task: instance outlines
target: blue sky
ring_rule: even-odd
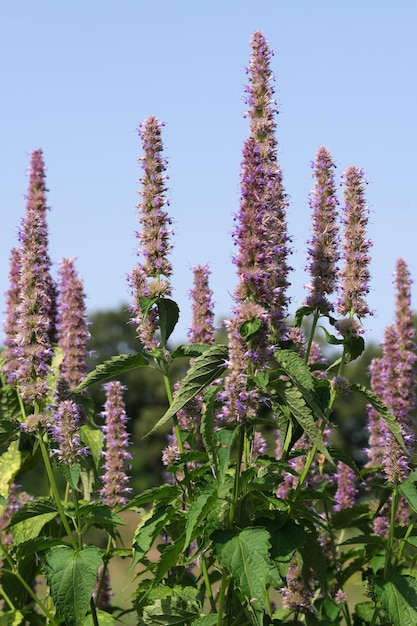
[[[417,64],[416,1],[336,0],[214,0],[205,3],[192,1],[90,0],[67,2],[21,0],[3,3],[0,15],[0,56],[2,83],[0,106],[0,166],[2,233],[0,252],[0,306],[4,312],[4,294],[8,286],[9,250],[15,245],[19,224],[25,210],[26,173],[30,151],[42,147],[47,168],[50,244],[50,254],[55,264],[63,257],[74,257],[85,285],[88,310],[109,309],[130,301],[125,277],[136,262],[136,238],[140,142],[135,129],[151,113],[166,123],[163,136],[170,178],[170,212],[174,222],[174,296],[181,308],[181,321],[173,339],[183,341],[190,320],[188,294],[192,283],[191,265],[209,262],[217,317],[229,315],[232,295],[237,279],[231,262],[233,218],[239,207],[239,174],[242,144],[247,134],[243,97],[251,32],[262,29],[276,53],[273,62],[280,111],[277,134],[285,188],[290,198],[288,229],[293,238],[291,290],[293,312],[305,296],[305,245],[310,226],[308,195],[312,185],[310,162],[321,143],[331,151],[340,173],[351,163],[363,167],[369,181],[367,196],[371,209],[370,237],[374,240],[370,304],[378,314],[366,324],[369,339],[381,340],[384,327],[392,320],[394,305],[392,274],[396,258],[404,257],[417,281],[416,155],[417,133],[415,70]],[[413,285],[413,300],[417,309],[417,285]]]

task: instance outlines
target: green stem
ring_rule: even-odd
[[[11,600],[7,594],[3,587],[0,587],[0,594],[2,595],[10,609],[13,611],[17,610],[16,609]]]
[[[309,358],[311,350],[312,344],[314,338],[315,332],[319,318],[320,314],[317,310],[314,313],[313,321],[311,326],[309,338],[306,350],[305,358],[305,362],[308,363]]]
[[[217,621],[217,626],[224,626],[223,621],[223,615],[225,599],[227,584],[228,577],[226,572],[227,571],[223,570],[219,598],[218,614]]]
[[[229,527],[232,528],[235,514],[235,511],[241,495],[240,490],[240,480],[241,466],[244,447],[245,437],[245,430],[242,424],[239,431],[238,438],[236,460],[236,464],[232,497],[232,499],[229,510]]]
[[[94,626],[99,626],[98,616],[97,615],[95,603],[93,598],[91,598],[90,603],[90,609],[91,611],[92,619]]]
[[[216,606],[214,596],[209,577],[206,562],[204,556],[202,556],[201,561],[201,569],[208,597],[210,604],[211,609],[215,614],[216,610]]]
[[[390,579],[392,572],[392,568],[393,564],[391,559],[394,554],[395,526],[396,514],[398,506],[399,495],[397,486],[395,486],[393,490],[391,501],[390,519],[390,523],[388,539],[388,544],[386,552],[384,571],[384,580],[386,581]]]
[[[75,551],[79,549],[69,525],[58,490],[57,486],[48,454],[43,436],[40,432],[38,436],[39,443],[46,471],[55,501],[61,520],[70,542]]]

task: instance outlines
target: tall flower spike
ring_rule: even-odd
[[[194,277],[193,284],[193,288],[190,292],[190,296],[192,300],[192,322],[188,334],[191,343],[197,343],[210,344],[214,343],[214,328],[213,323],[214,319],[213,304],[212,298],[213,292],[209,286],[209,276],[210,272],[207,265],[193,267],[193,273]]]
[[[51,343],[55,339],[56,317],[56,289],[50,274],[51,263],[48,252],[48,236],[46,218],[46,198],[45,175],[42,151],[38,150],[31,154],[30,176],[26,215],[23,220],[19,235],[21,247],[20,254],[19,304],[17,308],[17,331],[15,356],[19,363],[14,375],[20,386],[22,397],[29,402],[42,400],[48,394],[48,385],[46,379],[50,365],[52,352]]]
[[[372,313],[364,297],[369,293],[369,282],[370,278],[369,265],[371,259],[369,252],[372,242],[367,237],[366,231],[369,213],[365,197],[365,180],[363,170],[353,166],[349,166],[343,175],[345,205],[343,219],[344,230],[343,253],[344,266],[341,272],[341,292],[337,307],[338,312],[342,315],[351,317],[355,314],[359,320]],[[360,327],[352,328],[353,334],[362,332]]]
[[[61,370],[63,376],[72,390],[80,383],[87,371],[87,343],[90,337],[88,329],[87,314],[85,304],[85,297],[82,282],[76,272],[73,259],[62,259],[59,269],[60,287],[60,292],[58,308],[57,333],[58,345],[63,349],[64,357]]]
[[[75,402],[71,400],[64,400],[58,404],[57,408],[54,414],[54,421],[52,425],[52,435],[59,446],[53,451],[59,459],[67,465],[72,466],[83,456],[87,453],[87,449],[82,447],[79,434],[80,414],[79,409]]]
[[[18,367],[18,362],[16,358],[16,344],[18,328],[17,319],[17,310],[19,305],[20,299],[19,276],[20,278],[20,252],[19,248],[13,248],[10,255],[9,288],[6,294],[6,318],[3,325],[5,334],[4,345],[4,370],[9,384],[14,384],[15,372]]]
[[[331,294],[335,291],[338,270],[337,263],[339,258],[338,247],[338,237],[337,214],[338,201],[336,197],[336,191],[333,172],[335,165],[327,148],[320,146],[316,154],[315,160],[312,165],[315,182],[314,188],[310,197],[310,207],[312,211],[312,237],[308,241],[308,269],[312,279],[308,287],[310,293],[304,303],[311,308],[325,315],[334,308],[326,296]]]
[[[283,329],[283,321],[286,317],[288,302],[287,290],[289,285],[288,274],[291,269],[288,264],[290,238],[287,233],[286,210],[288,203],[282,181],[282,173],[277,159],[278,146],[275,134],[276,128],[275,116],[278,112],[274,95],[273,83],[274,78],[270,65],[273,54],[264,35],[259,31],[255,31],[251,39],[251,56],[248,71],[249,83],[246,89],[246,103],[249,107],[250,135],[243,148],[243,159],[241,175],[241,207],[237,221],[241,223],[234,233],[235,242],[239,249],[234,261],[237,266],[241,284],[238,295],[239,299],[250,294],[254,300],[269,310],[270,317],[269,326],[274,340],[280,339]]]
[[[139,211],[139,221],[142,228],[138,234],[139,250],[142,260],[138,267],[133,270],[130,276],[130,284],[133,292],[134,300],[133,309],[134,317],[132,321],[137,324],[137,331],[146,349],[152,351],[156,344],[155,333],[158,328],[158,321],[155,309],[151,309],[150,314],[144,320],[139,303],[139,297],[144,296],[151,298],[170,296],[172,291],[169,279],[172,273],[172,266],[169,260],[169,254],[173,248],[169,241],[171,233],[171,220],[163,207],[169,204],[165,197],[167,176],[165,173],[167,160],[162,156],[163,148],[161,136],[161,128],[163,124],[153,116],[149,116],[139,128],[139,135],[142,141],[144,155],[140,160],[142,164],[143,174],[141,181],[142,186],[140,192],[141,200],[137,207]]]
[[[128,418],[126,414],[123,398],[124,386],[118,381],[112,381],[103,386],[106,393],[106,400],[103,413],[106,422],[103,427],[105,442],[105,449],[104,456],[105,460],[103,480],[103,488],[100,492],[106,503],[111,507],[125,504],[127,495],[131,491],[128,486],[129,478],[127,473],[130,463],[131,455],[128,451],[129,439],[126,428]]]

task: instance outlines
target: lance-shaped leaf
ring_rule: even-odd
[[[380,579],[374,580],[374,587],[377,596],[389,618],[389,623],[393,626],[401,626],[417,624],[417,581],[414,577],[405,575],[403,576],[396,574],[388,581],[384,581]]]
[[[168,340],[172,333],[179,319],[179,309],[176,302],[167,298],[159,298],[157,302],[159,321],[159,326],[162,345],[166,345]]]
[[[75,390],[75,394],[87,388],[93,384],[100,382],[121,374],[129,370],[149,365],[147,358],[142,353],[137,353],[135,354],[123,354],[115,356],[99,365],[91,372],[84,379]]]
[[[310,438],[317,448],[326,458],[330,463],[334,464],[328,451],[324,443],[320,429],[314,417],[310,408],[305,401],[301,392],[299,389],[293,386],[288,386],[284,391],[284,397],[294,417],[303,429],[306,435]]]
[[[367,400],[380,416],[386,423],[391,432],[402,448],[407,454],[409,453],[405,445],[398,422],[395,416],[383,402],[374,394],[364,386],[356,383],[354,383],[349,386],[352,391],[356,391],[364,395]]]
[[[162,426],[170,419],[193,398],[206,387],[222,375],[226,367],[225,360],[227,356],[227,347],[222,345],[214,345],[201,355],[195,359],[192,366],[183,380],[170,407],[153,428],[149,431],[148,436]]]
[[[51,549],[45,556],[45,571],[47,582],[49,586],[53,600],[59,612],[65,619],[66,626],[83,626],[93,592],[96,584],[98,569],[102,563],[102,558],[99,549],[93,546],[89,546],[76,552],[72,548],[58,546]]]
[[[263,612],[269,575],[272,568],[269,552],[271,546],[269,533],[264,528],[248,528],[224,542],[216,540],[221,538],[221,534],[214,538],[216,545],[216,556],[221,565],[227,568],[241,592],[245,595],[249,604],[258,613]]]
[[[217,488],[216,486],[211,489],[205,491],[195,498],[191,503],[188,510],[185,528],[186,531],[185,536],[185,543],[184,550],[188,547],[192,537],[194,529],[204,518],[209,510],[211,510],[216,501],[218,496],[217,492]]]

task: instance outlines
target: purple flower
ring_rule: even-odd
[[[341,272],[341,292],[337,307],[339,314],[351,317],[355,314],[359,320],[372,313],[364,297],[369,293],[369,282],[370,278],[369,265],[371,259],[369,251],[372,244],[366,235],[369,211],[365,197],[365,180],[363,171],[355,166],[349,166],[343,175],[345,203],[343,221],[344,229],[343,254],[344,265]],[[350,332],[357,335],[360,331],[360,327],[351,327]]]
[[[334,511],[339,511],[343,509],[351,509],[355,503],[355,501],[357,490],[355,483],[355,473],[349,466],[342,462],[339,462],[336,476],[337,480],[337,490],[335,496],[336,503],[334,506]]]
[[[60,282],[60,294],[58,307],[57,338],[58,345],[63,349],[64,359],[61,367],[61,371],[71,390],[79,384],[87,372],[87,366],[86,362],[87,352],[86,346],[90,336],[88,329],[87,315],[82,281],[78,276],[75,269],[73,259],[62,259],[59,270]]]
[[[141,200],[138,206],[141,230],[138,234],[139,252],[142,258],[140,265],[134,269],[129,278],[134,298],[133,310],[134,316],[132,321],[137,324],[138,334],[147,350],[152,351],[157,343],[153,335],[158,327],[157,315],[154,307],[150,310],[151,315],[143,317],[139,302],[141,296],[152,298],[171,296],[171,286],[169,280],[172,273],[172,266],[169,260],[169,254],[173,248],[170,243],[171,229],[171,220],[163,207],[169,204],[164,195],[167,191],[166,182],[166,159],[162,156],[163,148],[161,136],[161,128],[163,124],[153,116],[149,116],[139,128],[139,135],[142,141],[144,156],[140,159],[142,163],[143,175],[141,179],[142,186],[140,192]]]
[[[131,454],[127,450],[129,443],[129,439],[126,426],[128,420],[123,399],[123,392],[126,388],[118,381],[112,381],[103,386],[106,393],[106,400],[102,414],[105,419],[105,423],[103,427],[105,443],[105,450],[104,454],[105,462],[104,466],[105,470],[103,477],[103,488],[100,492],[107,504],[112,507],[126,503],[126,497],[131,490],[127,485],[129,478],[126,472],[130,465]]]
[[[283,607],[303,614],[314,611],[312,603],[313,597],[313,593],[311,589],[310,584],[306,582],[302,574],[301,568],[297,561],[297,557],[293,557],[288,568],[286,579],[287,586],[281,590],[283,598]]]
[[[396,264],[395,279],[396,301],[395,322],[387,327],[384,333],[383,348],[383,357],[373,364],[372,388],[381,398],[397,419],[408,453],[403,450],[385,424],[381,423],[371,410],[369,428],[370,433],[369,454],[371,464],[380,464],[388,480],[394,483],[403,481],[409,473],[409,464],[415,441],[413,412],[416,404],[416,345],[414,339],[413,313],[411,306],[411,280],[407,265],[403,259],[399,259]]]
[[[206,264],[205,266],[197,266],[193,268],[194,281],[190,296],[192,300],[192,323],[188,333],[191,343],[195,343],[210,344],[214,343],[214,330],[213,323],[214,317],[212,297],[213,293],[209,286],[209,270]]]
[[[338,247],[338,237],[337,214],[338,201],[336,197],[336,191],[333,172],[335,165],[328,150],[322,145],[317,152],[313,168],[316,181],[310,199],[310,205],[312,212],[312,236],[308,243],[308,257],[309,263],[308,268],[312,279],[308,287],[310,292],[305,301],[306,305],[325,315],[334,309],[326,296],[332,294],[335,288],[338,270],[337,263],[339,258]]]
[[[14,356],[19,362],[13,377],[18,381],[22,396],[27,402],[39,401],[45,398],[49,391],[47,380],[52,354],[51,342],[55,339],[56,329],[56,288],[50,275],[51,264],[48,252],[48,237],[46,219],[46,194],[44,165],[41,149],[31,153],[30,178],[26,214],[19,233],[20,250],[19,302],[16,312],[16,330]]]
[[[52,431],[53,436],[59,447],[52,452],[57,456],[59,460],[71,466],[80,460],[87,452],[86,448],[81,446],[79,431],[80,416],[79,409],[76,403],[71,400],[64,400],[58,404],[53,416]]]
[[[14,373],[18,367],[18,362],[16,357],[18,324],[17,312],[20,300],[20,289],[19,285],[20,271],[20,250],[17,248],[13,248],[10,255],[9,288],[6,294],[6,318],[3,326],[5,334],[3,358],[5,363],[4,368],[9,384],[13,384],[15,376]]]

